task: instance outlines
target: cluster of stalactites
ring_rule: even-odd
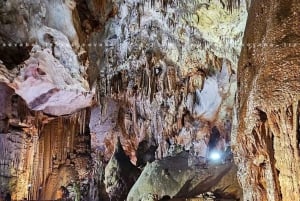
[[[168,5],[173,6],[180,7],[184,7],[188,4],[191,4],[197,7],[197,5],[205,3],[210,3],[211,0],[204,0],[206,1],[200,0],[183,1],[181,0],[151,0],[149,1],[151,1],[151,7],[154,7],[156,3],[159,3],[162,8],[166,11],[168,6]],[[239,9],[241,6],[242,0],[219,0],[221,4],[222,4],[224,9],[227,9],[232,12],[234,8],[235,9]],[[247,5],[251,4],[251,0],[244,0]],[[143,4],[149,0],[141,0]]]

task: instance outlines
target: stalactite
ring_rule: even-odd
[[[83,110],[70,117],[69,116],[63,117],[58,117],[57,119],[53,120],[48,123],[41,129],[40,138],[37,137],[37,135],[33,136],[33,142],[32,163],[29,161],[25,162],[25,164],[32,164],[29,169],[31,174],[29,179],[29,183],[32,184],[32,188],[31,192],[32,198],[37,198],[39,191],[39,187],[42,186],[47,191],[56,190],[46,186],[52,181],[47,181],[47,178],[52,174],[54,170],[60,167],[60,165],[66,164],[66,161],[70,159],[70,155],[75,149],[75,138],[77,138],[85,133],[86,119],[86,115],[88,115],[86,110]],[[45,192],[46,194],[42,196],[49,196],[54,194],[50,192]],[[20,159],[16,157],[15,164],[19,163]]]
[[[157,84],[157,80],[154,75],[155,74],[154,71],[156,69],[152,69],[152,71],[150,73],[150,84],[149,89],[150,87],[150,103],[152,102],[155,95]]]
[[[95,3],[96,6],[99,6],[99,10],[98,11],[101,15],[102,19],[103,18],[107,17],[105,16],[107,4],[107,0],[96,0]]]
[[[139,9],[140,5],[141,4],[137,3],[137,11],[138,17],[137,15],[138,26],[140,29],[141,25],[141,19],[143,14],[141,14]]]
[[[107,97],[125,104],[136,106],[136,112],[134,120],[129,115],[125,115],[124,119],[134,121],[133,132],[131,132],[130,123],[125,126],[126,134],[130,134],[132,138],[126,138],[125,140],[135,140],[134,135],[139,139],[148,133],[147,127],[154,133],[158,132],[161,123],[164,128],[160,135],[159,143],[167,136],[176,135],[184,125],[183,114],[186,112],[175,112],[178,110],[179,98],[175,98],[174,103],[166,103],[167,98],[182,96],[180,97],[185,100],[182,104],[183,111],[189,110],[188,107],[193,107],[191,101],[187,98],[189,83],[184,79],[187,72],[180,72],[188,69],[192,65],[206,62],[199,59],[189,62],[185,61],[186,57],[185,55],[191,53],[191,58],[193,55],[192,48],[207,49],[207,41],[194,37],[201,35],[201,31],[192,26],[187,21],[187,26],[182,24],[181,19],[182,15],[188,12],[193,13],[197,10],[203,1],[194,0],[190,1],[170,0],[141,0],[141,5],[137,3],[129,13],[131,17],[127,16],[118,22],[125,41],[121,38],[120,42],[115,45],[112,40],[108,40],[107,45],[112,41],[113,47],[106,47],[106,49],[112,48],[115,52],[114,57],[110,57],[107,50],[104,64],[99,66],[103,69],[103,74],[99,79],[99,87],[103,92],[97,93],[100,101],[101,108],[105,108],[108,100],[102,97]],[[170,59],[172,61],[167,65],[166,76],[155,75],[154,65],[160,60]],[[146,50],[154,48],[154,54],[155,60],[147,62],[146,67],[142,61],[141,57],[138,56],[140,49]],[[151,19],[147,15],[141,19],[141,7],[148,14],[159,10],[159,4],[162,12]],[[121,60],[117,57],[122,57],[122,64],[112,69],[111,58],[118,61]],[[211,58],[207,58],[213,69],[219,64]],[[147,111],[152,107],[156,112],[156,109],[163,112],[156,113],[156,117]],[[127,78],[123,73],[116,75],[124,69],[128,72],[128,80],[126,83]],[[113,132],[112,136],[119,134],[119,128],[117,127]],[[190,21],[193,16],[187,13],[186,20]],[[179,37],[177,34],[181,28],[185,31]],[[120,5],[125,7],[132,2],[122,1],[125,3]],[[193,48],[187,47],[186,37],[191,44]],[[141,29],[146,32],[140,32],[136,30],[136,25]],[[146,11],[149,6],[154,9],[150,12]],[[117,49],[122,49],[122,54],[118,55]],[[82,130],[82,126],[79,121],[80,127],[80,133],[84,133]],[[168,27],[164,26],[161,22],[167,22]],[[172,117],[174,110],[177,118]],[[135,47],[135,43],[143,47]],[[166,51],[160,46],[166,46]],[[159,48],[162,52],[155,52]],[[167,52],[170,48],[174,52]],[[191,31],[196,36],[190,35]],[[152,100],[155,106],[151,105]],[[135,145],[128,145],[128,148]],[[172,13],[167,13],[167,11],[172,11]],[[110,34],[110,29],[106,34]],[[191,100],[195,96],[191,95]]]
[[[153,8],[155,4],[155,0],[150,0],[151,2],[151,8]]]

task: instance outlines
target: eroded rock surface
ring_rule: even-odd
[[[112,201],[126,200],[129,191],[133,185],[136,181],[140,174],[140,170],[131,163],[130,159],[125,153],[122,147],[122,146],[119,137],[115,146],[115,150],[113,155],[110,160],[105,169],[105,181],[104,181],[106,188],[106,190],[109,196]]]
[[[20,75],[9,85],[15,88],[16,93],[24,99],[31,110],[42,111],[47,114],[56,116],[60,116],[74,113],[78,110],[91,106],[93,95],[85,89],[83,83],[75,77],[56,59],[52,56],[50,48],[43,50],[36,50],[29,59],[25,61],[25,65],[21,70]]]
[[[62,191],[69,191],[69,197],[79,200],[87,199],[88,187],[87,182],[89,177],[91,157],[90,136],[88,126],[90,110],[86,109],[93,104],[93,95],[89,90],[89,86],[86,77],[85,69],[79,60],[77,54],[79,50],[79,39],[75,23],[79,19],[73,16],[75,5],[75,1],[45,1],[41,0],[31,1],[13,0],[11,1],[1,1],[0,6],[1,45],[0,52],[0,86],[1,90],[0,97],[1,104],[0,109],[1,164],[0,168],[1,192],[10,192],[13,199],[21,199],[25,197],[31,199],[58,199],[62,197]]]
[[[132,163],[142,167],[148,162],[175,155],[183,150],[189,150],[192,156],[204,161],[211,150],[224,151],[230,141],[231,120],[234,96],[236,88],[236,69],[247,12],[247,2],[231,0],[226,1],[212,0],[171,1],[137,0],[124,1],[96,0],[36,0],[30,1],[13,0],[0,2],[0,42],[6,45],[0,47],[0,102],[1,143],[6,144],[0,151],[4,155],[0,170],[4,191],[11,192],[15,200],[28,196],[33,199],[56,199],[67,196],[77,200],[97,200],[106,199],[103,182],[106,163],[113,155],[115,138],[120,135],[127,162],[115,167],[126,168],[126,164],[136,170]],[[112,199],[124,199],[138,174],[137,170],[128,181],[123,173],[114,177],[107,173],[106,182],[117,177],[116,188],[106,186]],[[97,101],[101,108],[93,107],[90,120],[90,108]],[[119,163],[113,162],[108,164],[108,168]],[[116,194],[119,188],[123,193]],[[97,95],[94,101],[93,92]],[[88,128],[89,123],[92,133]]]
[[[147,164],[138,180],[137,181],[130,191],[127,198],[128,201],[145,200],[152,194],[158,201],[164,197],[177,198],[192,198],[206,192],[215,192],[219,198],[231,198],[237,200],[241,198],[241,190],[239,186],[236,174],[236,167],[233,163],[214,165],[212,164],[207,167],[203,166],[198,166],[202,164],[191,165],[189,161],[189,154],[186,152],[182,152],[175,156],[162,159],[162,160]]]
[[[116,12],[106,23],[105,30],[91,35],[90,39],[92,43],[97,42],[101,47],[90,47],[89,52],[90,57],[100,55],[96,63],[100,64],[99,72],[100,74],[98,90],[101,106],[101,115],[91,119],[98,119],[98,130],[92,128],[95,138],[102,141],[107,156],[113,155],[113,142],[117,136],[121,136],[125,150],[133,162],[137,161],[135,153],[139,143],[145,140],[151,144],[157,145],[156,158],[162,158],[168,155],[168,149],[172,146],[182,146],[185,150],[190,150],[202,157],[206,156],[212,127],[217,126],[221,134],[217,149],[223,151],[225,146],[230,142],[231,119],[234,96],[236,88],[236,64],[239,53],[243,28],[247,14],[245,2],[241,2],[240,7],[234,5],[232,12],[224,7],[220,1],[208,1],[204,3],[197,1],[175,1],[171,3],[152,1],[135,1],[115,1]]]
[[[86,126],[87,126],[89,111],[86,109],[80,110],[68,116],[58,117],[51,117],[46,115],[41,112],[36,112],[29,109],[23,99],[19,96],[15,94],[13,89],[2,83],[2,91],[7,91],[6,96],[0,98],[2,103],[6,106],[5,110],[1,109],[1,116],[6,117],[1,119],[1,132],[0,136],[1,142],[1,150],[0,148],[1,160],[0,168],[1,174],[1,190],[4,192],[11,192],[14,199],[28,197],[35,199],[40,196],[46,199],[58,199],[60,187],[70,188],[73,190],[77,188],[84,188],[83,182],[88,179],[89,172],[90,154],[90,148],[89,144],[90,140],[89,131]],[[87,195],[80,194],[80,189],[71,196],[87,197]]]
[[[298,1],[292,0],[286,1],[282,0],[278,1],[270,0],[272,1],[254,1],[249,13],[249,17],[245,33],[244,46],[239,64],[238,79],[237,132],[237,136],[234,141],[235,152],[237,156],[236,161],[239,167],[238,176],[244,190],[244,200],[299,200],[299,177],[300,173],[299,166],[299,94],[300,78],[299,80],[300,30],[299,24],[300,18],[300,7]]]

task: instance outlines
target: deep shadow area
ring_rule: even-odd
[[[32,47],[22,47],[18,45],[16,47],[15,44],[11,44],[10,48],[8,45],[10,43],[2,43],[4,44],[0,44],[0,59],[6,67],[10,70],[29,58],[29,52],[31,48]]]

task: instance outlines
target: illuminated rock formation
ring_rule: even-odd
[[[141,199],[188,198],[210,191],[225,198],[229,190],[235,199],[242,199],[236,181],[234,164],[227,164],[205,168],[211,153],[217,153],[217,157],[230,155],[228,147],[232,146],[238,169],[238,177],[243,188],[244,200],[297,200],[300,193],[298,110],[299,95],[299,3],[295,0],[264,0],[258,1],[242,0],[83,0],[11,0],[0,1],[0,190],[12,193],[13,199],[29,198],[56,199],[66,196],[76,200],[123,200],[128,196],[129,200]],[[250,10],[241,57],[242,41],[248,10]],[[184,153],[188,155],[179,162],[177,156]],[[115,148],[115,143],[118,135],[122,143]],[[235,97],[237,105],[235,115],[233,111]],[[205,165],[198,168],[198,161]]]
[[[1,161],[0,165],[1,175],[1,191],[8,192],[12,192],[13,199],[19,199],[26,197],[33,199],[40,197],[44,199],[55,199],[60,186],[64,186],[74,190],[77,186],[82,187],[81,182],[88,179],[89,171],[88,165],[90,160],[90,139],[89,130],[86,130],[88,119],[89,111],[85,109],[76,112],[69,116],[57,117],[51,117],[44,115],[40,112],[35,112],[27,109],[25,102],[17,95],[13,95],[14,91],[1,83],[1,89],[6,89],[9,93],[4,98],[11,101],[5,105],[7,106],[6,114],[1,111],[2,116],[6,115],[6,119],[1,119],[1,128],[8,128],[1,131],[0,139],[1,141]],[[79,191],[73,196],[80,196]],[[3,103],[3,98],[0,102]]]
[[[212,127],[217,126],[221,133],[219,150],[223,149],[230,141],[231,120],[233,103],[236,87],[236,64],[239,53],[245,22],[247,15],[245,2],[241,2],[240,7],[234,5],[232,12],[223,7],[219,1],[212,1],[206,4],[196,1],[174,1],[168,4],[164,1],[132,1],[124,2],[115,2],[116,14],[106,22],[105,30],[91,34],[90,40],[91,44],[100,43],[100,47],[90,47],[89,52],[90,59],[98,55],[97,62],[92,61],[91,72],[94,66],[98,65],[99,74],[97,90],[101,105],[101,117],[92,115],[92,119],[98,120],[97,129],[91,128],[94,138],[102,144],[106,152],[105,156],[113,155],[113,142],[117,136],[121,136],[126,153],[130,156],[132,161],[136,161],[135,151],[143,140],[157,143],[157,158],[162,158],[168,155],[169,146],[173,144],[182,146],[187,150],[195,149],[199,156],[206,156],[207,145]]]
[[[128,201],[143,200],[147,200],[146,198],[150,195],[154,196],[159,200],[166,196],[173,198],[192,198],[206,192],[215,192],[219,198],[225,198],[238,200],[242,197],[236,174],[236,168],[233,163],[214,165],[210,165],[205,168],[199,166],[200,164],[195,165],[190,165],[189,159],[190,155],[186,152],[183,152],[175,156],[162,159],[162,160],[147,164],[141,175],[129,193],[127,199]]]

